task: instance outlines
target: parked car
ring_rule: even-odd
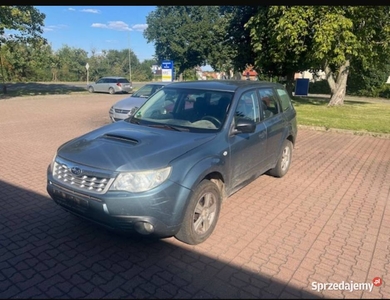
[[[103,92],[111,94],[120,93],[128,93],[132,92],[133,89],[132,84],[129,80],[123,77],[103,77],[94,83],[90,83],[87,88],[89,92],[93,93],[94,92]]]
[[[157,91],[130,117],[124,121],[109,124],[78,137],[60,146],[47,170],[47,191],[55,202],[69,212],[113,229],[123,231],[134,230],[138,233],[162,238],[173,236],[186,244],[197,244],[206,240],[216,227],[222,201],[265,172],[276,177],[283,177],[289,169],[297,134],[296,112],[284,87],[276,83],[253,81],[214,80],[206,81],[174,82]],[[165,109],[170,105],[172,110]]]
[[[154,83],[150,83],[143,86],[129,97],[121,100],[117,102],[110,108],[109,112],[109,116],[112,122],[116,122],[127,118],[135,112],[151,95],[161,88],[170,83],[168,82],[156,82]]]

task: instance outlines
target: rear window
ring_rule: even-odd
[[[291,102],[289,97],[286,91],[282,89],[277,89],[277,92],[281,101],[282,112],[283,111],[284,111],[291,107]]]
[[[129,80],[128,80],[125,78],[121,78],[116,81],[119,83],[130,83]]]

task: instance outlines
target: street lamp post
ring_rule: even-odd
[[[129,47],[128,51],[129,61],[129,80],[131,83],[131,61],[130,46],[130,32],[129,30],[128,37]]]

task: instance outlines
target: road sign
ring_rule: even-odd
[[[89,65],[90,64],[86,63],[85,67],[88,72],[89,66]]]
[[[162,81],[165,82],[172,82],[173,80],[173,70],[174,66],[173,61],[163,61],[161,66],[162,72]]]

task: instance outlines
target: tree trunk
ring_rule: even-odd
[[[340,67],[338,76],[336,81],[332,87],[331,82],[329,82],[329,77],[328,79],[331,89],[331,98],[329,102],[328,106],[339,106],[344,104],[344,98],[345,100],[347,82],[349,70],[350,62],[348,59],[344,64]],[[334,78],[331,75],[332,79]]]
[[[287,74],[286,79],[286,90],[288,93],[291,99],[293,97],[294,81],[294,77],[295,73],[289,73],[291,74]]]
[[[7,88],[5,80],[4,72],[4,68],[2,56],[2,53],[0,52],[0,64],[2,76],[3,82],[3,94],[7,94]],[[2,44],[0,42],[0,51],[1,51]]]

